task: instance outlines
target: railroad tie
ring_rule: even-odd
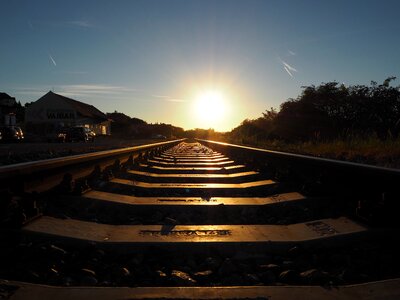
[[[398,263],[391,260],[400,248],[386,238],[399,235],[396,230],[367,224],[350,213],[349,204],[334,193],[303,192],[301,184],[287,180],[273,172],[270,163],[255,164],[250,167],[236,152],[225,152],[223,144],[216,144],[213,149],[200,142],[181,141],[168,148],[153,147],[131,157],[131,165],[112,169],[112,176],[99,176],[92,180],[90,188],[83,193],[47,193],[45,214],[25,223],[19,231],[21,242],[4,248],[5,253],[18,253],[18,261],[5,261],[0,282],[0,292],[21,299],[35,298],[80,299],[140,299],[144,298],[211,299],[358,299],[380,297],[390,299],[400,298]]]

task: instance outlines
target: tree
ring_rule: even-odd
[[[397,137],[400,132],[400,87],[393,87],[389,84],[397,78],[393,76],[386,78],[380,86],[375,81],[371,81],[371,86],[359,85],[346,86],[337,82],[322,83],[318,86],[304,86],[301,94],[295,99],[291,98],[281,104],[279,113],[273,108],[262,113],[262,117],[252,120],[246,119],[228,134],[231,139],[240,141],[255,142],[262,140],[279,138],[290,141],[320,139],[329,139],[351,135],[367,136],[375,134],[380,138]]]

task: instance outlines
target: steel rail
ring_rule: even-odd
[[[0,167],[0,189],[11,188],[26,189],[31,190],[33,188],[38,191],[42,191],[43,189],[53,187],[55,183],[60,177],[67,173],[73,173],[73,177],[78,178],[82,176],[87,175],[91,172],[96,165],[102,167],[109,165],[117,159],[121,161],[126,160],[132,155],[137,155],[145,152],[164,147],[170,147],[186,139],[178,139],[169,141],[116,149],[69,156],[8,165]],[[53,180],[55,176],[57,180]]]
[[[357,213],[361,218],[370,220],[381,219],[396,219],[397,212],[400,207],[400,192],[399,188],[400,180],[400,169],[396,169],[331,159],[257,148],[201,139],[196,139],[201,143],[229,156],[237,162],[252,166],[260,171],[271,172],[273,176],[281,176],[294,182],[304,190],[318,190],[324,193],[337,195],[341,199],[358,203]]]
[[[223,150],[230,153],[234,152],[235,154],[239,152],[247,155],[250,154],[257,155],[250,157],[257,158],[262,157],[286,162],[287,163],[299,163],[306,164],[310,166],[323,167],[345,171],[355,172],[367,174],[372,174],[375,176],[391,176],[400,179],[400,169],[396,169],[352,162],[338,160],[291,153],[258,148],[227,143],[200,139],[195,139],[207,145],[212,145],[214,149]]]

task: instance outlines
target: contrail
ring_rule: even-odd
[[[284,68],[288,74],[292,77],[294,76],[292,74],[286,66],[284,66]]]
[[[288,74],[292,77],[293,77],[293,76],[292,72],[298,72],[296,68],[295,70],[295,68],[291,66],[287,63],[285,61],[281,60],[282,64],[283,64],[284,68]]]
[[[49,57],[52,62],[54,65],[54,66],[58,66],[57,65],[55,61],[51,55],[50,53],[49,56]]]

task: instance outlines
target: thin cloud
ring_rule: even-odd
[[[70,85],[48,84],[49,85],[17,86],[13,88],[15,94],[26,99],[23,100],[33,101],[36,100],[47,93],[49,90],[67,97],[82,101],[90,101],[87,99],[106,98],[113,100],[118,99],[125,100],[135,98],[140,91],[139,89],[116,85],[96,84],[74,84]]]
[[[96,95],[108,95],[106,94],[113,95],[121,95],[131,93],[137,91],[136,89],[119,86],[106,85],[98,84],[81,84],[79,85],[64,85],[58,86],[57,90],[61,93],[77,96]]]
[[[75,20],[55,21],[39,20],[35,20],[34,24],[38,26],[63,27],[62,28],[68,27],[71,28],[78,28],[82,29],[87,28],[85,29],[94,28],[98,28],[97,24],[91,22],[87,20]],[[28,20],[28,26],[33,27],[32,21]]]
[[[164,99],[165,101],[174,102],[185,102],[185,100],[184,99],[174,98],[170,96],[162,95],[152,95],[152,97]]]
[[[120,97],[124,97],[129,96],[136,91],[135,89],[121,86],[106,85],[100,84],[83,84],[81,85],[52,85],[30,86],[20,86],[15,88],[16,93],[23,95],[39,95],[43,96],[45,94],[50,90],[65,96],[70,97],[78,97],[101,96]]]
[[[166,99],[166,101],[173,102],[185,102],[185,100],[184,99],[170,98],[168,99]]]
[[[152,95],[152,97],[159,98],[172,98],[170,96],[162,95]]]
[[[16,86],[18,87],[13,87],[14,92],[13,93],[17,95],[25,96],[29,96],[26,98],[29,98],[29,101],[37,100],[37,98],[41,97],[42,96],[49,91],[49,86]],[[36,98],[36,99],[32,99],[32,98]]]
[[[32,96],[39,97],[44,95],[48,90],[16,90],[14,93],[17,95],[21,95]]]
[[[78,27],[87,28],[93,28],[94,26],[93,24],[88,21],[84,20],[75,20],[73,21],[68,21],[67,24],[70,25]]]
[[[60,73],[67,74],[75,75],[79,75],[88,74],[88,72],[86,71],[60,71]]]
[[[49,54],[49,57],[54,66],[57,66],[56,62],[52,56],[53,55]]]

